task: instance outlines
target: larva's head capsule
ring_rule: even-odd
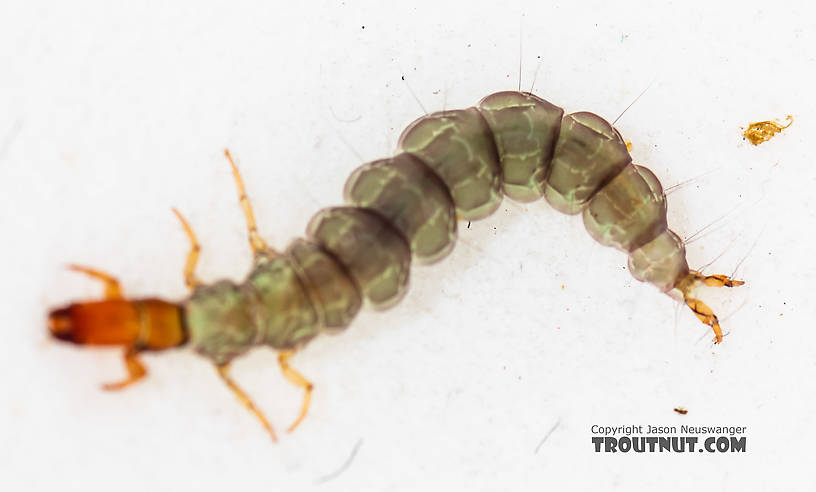
[[[53,310],[48,314],[48,328],[51,335],[57,339],[83,345],[116,345],[136,348],[140,350],[159,350],[184,344],[187,339],[187,332],[181,307],[176,304],[157,299],[129,300],[119,298],[77,303]]]

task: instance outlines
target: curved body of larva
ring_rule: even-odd
[[[599,243],[628,252],[631,275],[667,292],[689,273],[683,242],[667,228],[665,197],[658,179],[646,168],[634,165],[620,134],[602,117],[585,112],[564,115],[564,110],[526,92],[500,92],[486,97],[474,108],[433,113],[419,118],[402,133],[396,156],[366,164],[354,171],[345,186],[345,197],[350,206],[320,210],[308,225],[306,240],[297,239],[283,255],[260,256],[244,283],[237,285],[227,282],[198,287],[184,305],[191,346],[220,365],[260,343],[279,349],[296,349],[324,330],[338,330],[349,324],[365,299],[374,308],[388,307],[403,297],[408,285],[410,259],[428,263],[444,257],[455,245],[457,217],[470,221],[488,216],[498,207],[504,195],[521,202],[544,198],[557,210],[571,214],[582,213],[586,229]]]
[[[309,406],[313,385],[287,363],[295,351],[323,332],[338,332],[349,325],[364,303],[381,310],[398,302],[407,291],[411,260],[429,264],[446,256],[455,244],[458,219],[473,220],[485,217],[497,209],[504,195],[522,202],[545,198],[557,211],[582,215],[587,232],[600,243],[627,252],[631,275],[666,292],[676,289],[698,318],[714,330],[717,344],[722,338],[719,322],[709,307],[691,295],[696,284],[733,287],[742,283],[723,275],[705,276],[688,268],[683,241],[667,227],[665,195],[657,177],[646,168],[634,165],[621,136],[605,119],[588,112],[569,113],[527,92],[501,92],[485,97],[476,107],[428,114],[415,121],[401,135],[396,156],[361,165],[349,178],[343,191],[348,205],[320,210],[308,223],[305,239],[295,239],[284,252],[272,251],[258,233],[240,174],[228,152],[256,259],[244,282],[220,281],[209,285],[201,284],[194,275],[199,246],[191,227],[175,209],[192,244],[185,268],[185,281],[193,290],[190,297],[176,304],[156,299],[126,300],[116,278],[88,267],[71,266],[105,283],[103,300],[76,303],[51,311],[48,322],[53,337],[79,344],[123,345],[128,378],[103,387],[120,390],[145,376],[146,370],[139,360],[139,352],[189,345],[213,362],[224,382],[275,438],[273,427],[229,375],[230,362],[255,346],[266,345],[279,350],[278,361],[285,378],[305,391],[300,414],[290,431],[302,421]]]

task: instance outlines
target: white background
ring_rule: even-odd
[[[0,9],[0,215],[2,230],[0,482],[5,490],[349,490],[496,490],[689,490],[805,489],[813,485],[814,374],[813,233],[816,206],[812,143],[814,128],[815,16],[807,2],[408,2],[384,7],[381,2],[128,2],[4,2]],[[291,436],[282,431],[297,414],[301,393],[281,378],[272,351],[260,349],[234,363],[234,374],[283,435],[276,446],[226,389],[206,360],[182,349],[144,356],[150,377],[121,393],[102,392],[98,384],[124,376],[119,350],[82,348],[49,341],[44,328],[48,308],[99,295],[101,286],[63,268],[69,262],[92,265],[118,275],[129,296],[185,297],[181,271],[188,243],[169,207],[186,213],[204,247],[198,272],[203,279],[243,278],[251,259],[235,188],[221,150],[228,146],[237,157],[264,236],[283,249],[319,208],[341,203],[344,179],[359,164],[391,154],[402,128],[424,112],[410,91],[428,111],[469,106],[491,92],[518,88],[521,47],[521,87],[535,92],[569,111],[590,110],[612,120],[646,88],[646,93],[615,125],[632,145],[635,162],[651,167],[666,187],[698,177],[670,195],[669,225],[684,238],[725,215],[687,248],[692,268],[716,260],[707,271],[744,277],[745,287],[703,294],[724,320],[725,343],[714,347],[709,330],[667,296],[629,277],[623,254],[598,245],[586,234],[579,218],[559,215],[542,202],[524,206],[506,201],[493,217],[462,228],[453,254],[438,265],[414,268],[410,295],[388,312],[364,311],[342,336],[318,338],[292,361],[316,386],[309,417]],[[746,454],[598,454],[591,445],[591,425],[748,425]],[[742,141],[740,126],[789,114],[796,118],[792,127],[759,148]],[[356,449],[348,469],[327,481]]]

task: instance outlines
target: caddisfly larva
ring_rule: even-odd
[[[347,180],[344,193],[348,205],[319,210],[307,226],[305,239],[296,239],[282,252],[270,249],[259,234],[240,174],[227,150],[226,155],[232,167],[255,261],[245,280],[239,284],[225,280],[205,286],[194,275],[200,247],[191,227],[175,209],[192,245],[184,269],[185,282],[192,291],[189,297],[176,303],[153,298],[126,300],[115,278],[94,269],[76,266],[72,268],[103,281],[106,287],[103,300],[75,303],[49,312],[49,331],[55,338],[80,344],[125,346],[126,379],[103,387],[118,390],[146,376],[138,353],[187,345],[211,360],[224,382],[275,438],[273,428],[244,391],[229,377],[230,362],[256,345],[267,345],[279,351],[278,362],[285,378],[305,391],[301,410],[290,431],[304,419],[310,403],[312,383],[288,364],[292,356],[318,334],[345,330],[365,302],[376,309],[390,307],[407,292],[410,262],[431,263],[446,257],[455,244],[458,220],[473,221],[494,213],[504,196],[525,203],[544,197],[558,212],[581,215],[587,231],[597,242],[627,252],[629,270],[636,279],[653,284],[661,291],[678,293],[696,316],[713,330],[716,344],[723,340],[718,318],[693,292],[698,285],[734,287],[744,283],[723,275],[705,275],[688,267],[683,240],[667,227],[665,191],[651,170],[634,164],[622,136],[608,121],[588,111],[565,114],[564,110],[528,92],[507,91],[489,95],[472,108],[433,113],[418,118],[401,135],[395,156],[362,165]]]
[[[787,115],[786,117],[787,125],[784,126],[777,122],[773,121],[763,121],[751,123],[743,133],[743,137],[755,146],[768,141],[778,133],[780,133],[785,129],[792,125],[793,121],[793,115]]]

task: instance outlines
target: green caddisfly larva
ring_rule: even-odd
[[[306,415],[314,385],[290,365],[291,357],[317,335],[344,331],[364,304],[381,309],[395,304],[407,291],[411,260],[426,264],[443,259],[455,245],[458,220],[473,221],[494,213],[504,196],[524,203],[544,198],[559,212],[582,216],[586,229],[596,241],[627,253],[630,274],[666,293],[678,293],[700,321],[713,328],[716,344],[723,340],[717,315],[693,293],[698,285],[735,287],[744,283],[723,275],[705,275],[688,267],[683,241],[667,225],[665,192],[655,175],[647,168],[634,164],[620,133],[607,121],[589,111],[564,114],[564,110],[530,93],[511,91],[490,94],[472,108],[439,112],[420,117],[402,132],[395,156],[361,165],[346,181],[344,193],[347,205],[319,210],[306,227],[306,239],[296,239],[283,251],[272,250],[259,234],[242,179],[228,151],[224,151],[234,174],[254,256],[252,268],[242,283],[225,280],[205,285],[194,275],[200,247],[190,224],[174,209],[191,243],[183,275],[191,295],[177,303],[154,298],[125,299],[116,278],[88,267],[70,267],[100,280],[105,284],[104,299],[75,303],[48,313],[49,332],[56,338],[82,345],[124,345],[127,379],[104,385],[104,389],[121,389],[146,375],[139,352],[188,345],[212,362],[223,381],[275,438],[272,426],[230,375],[230,362],[257,345],[270,346],[278,351],[278,363],[286,379],[304,391],[300,414],[288,430],[294,429]]]

